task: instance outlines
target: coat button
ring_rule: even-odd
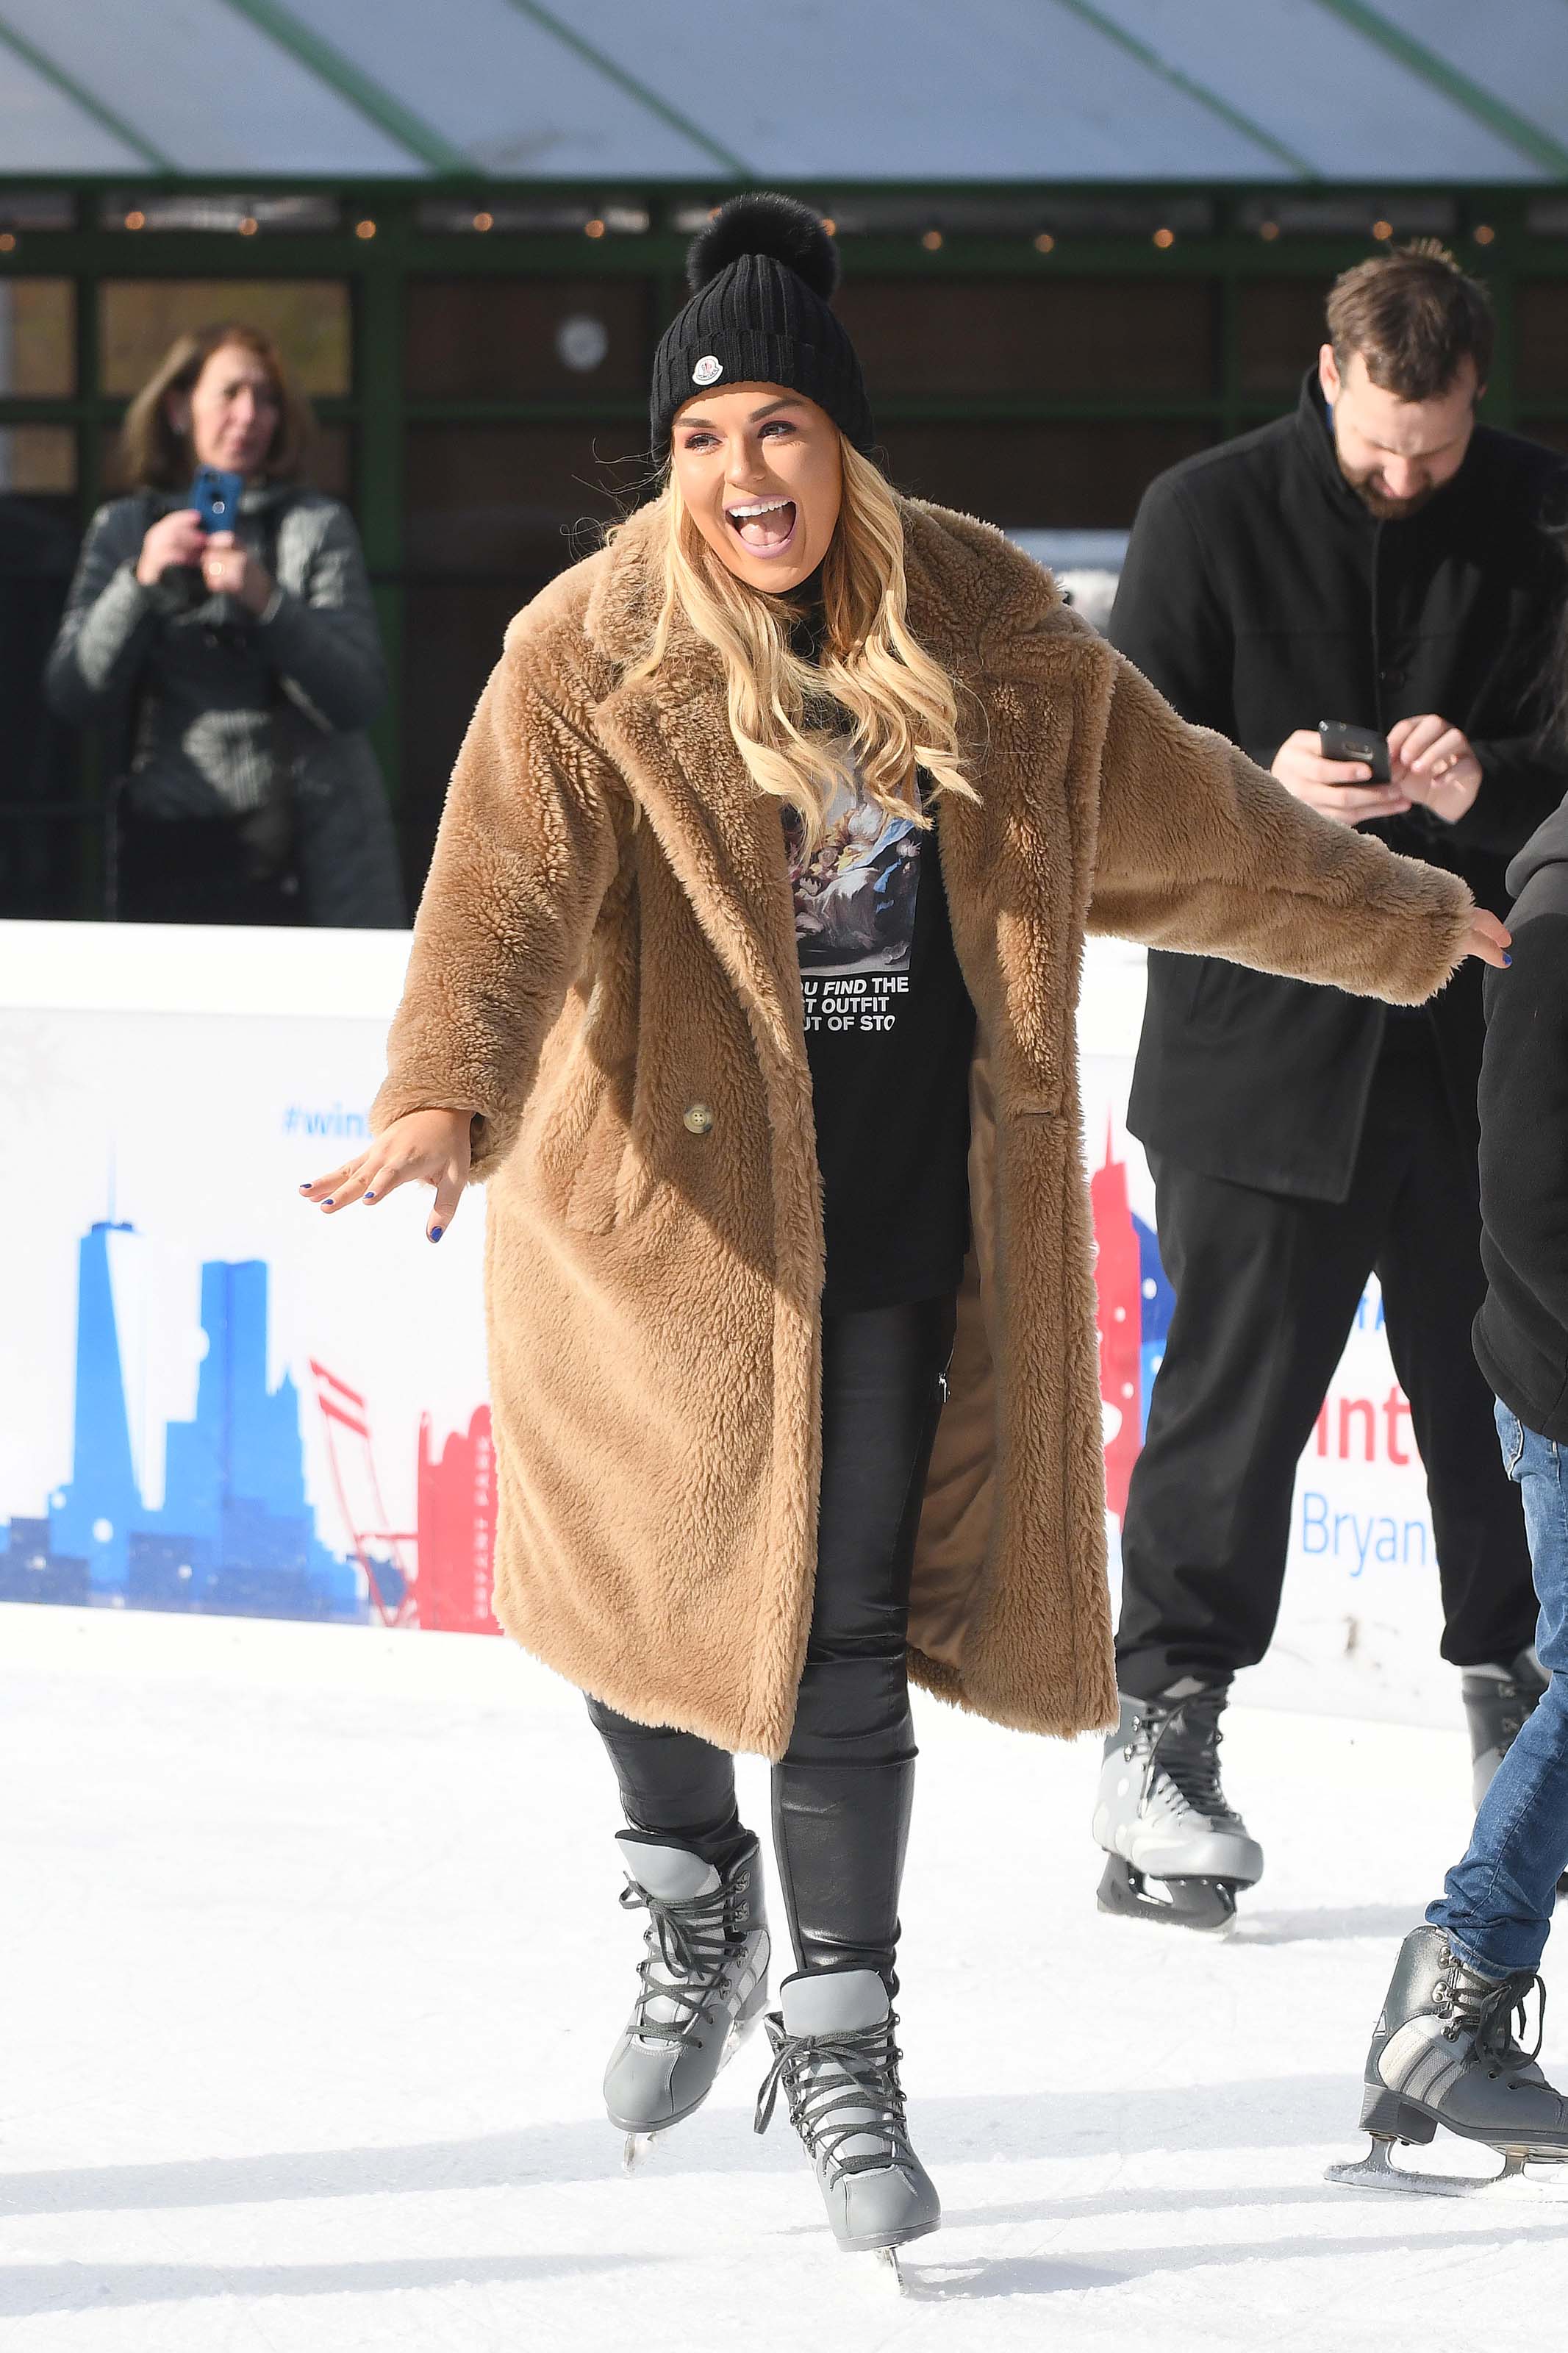
[[[683,1124],[692,1135],[702,1136],[709,1134],[714,1127],[714,1114],[710,1107],[701,1103],[694,1103],[687,1108],[683,1115]]]
[[[1394,691],[1405,686],[1408,673],[1405,668],[1395,663],[1384,668],[1380,673],[1381,683]]]

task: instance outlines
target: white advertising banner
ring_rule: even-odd
[[[329,1220],[299,1200],[300,1182],[337,1166],[362,1143],[406,952],[405,935],[0,924],[0,1083],[7,1108],[0,1271],[6,1330],[0,1372],[0,1592],[6,1598],[458,1627],[487,1624],[491,1500],[479,1290],[482,1203],[470,1200],[436,1247],[422,1236],[423,1192]]]
[[[494,1489],[485,1397],[480,1282],[482,1201],[470,1198],[437,1247],[423,1240],[424,1191],[329,1220],[299,1201],[300,1182],[335,1166],[363,1139],[407,935],[0,923],[0,1081],[6,1147],[0,1171],[0,1599],[486,1630]],[[1423,1476],[1383,1335],[1373,1284],[1300,1469],[1281,1635],[1255,1696],[1426,1714],[1436,1681],[1436,1582]],[[1123,1118],[1143,994],[1141,955],[1097,943],[1089,959],[1081,1021],[1086,1140],[1096,1219],[1108,1492],[1112,1552],[1171,1307],[1153,1236],[1152,1182]]]

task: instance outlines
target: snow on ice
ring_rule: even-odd
[[[749,2111],[766,2053],[747,2045],[711,2101],[628,2181],[597,2100],[601,2067],[628,2003],[639,1924],[618,1912],[611,1782],[575,1694],[495,1640],[13,1607],[0,1612],[0,1800],[5,1830],[0,2143],[0,2344],[35,2353],[420,2353],[695,2352],[705,2346],[1004,2348],[1376,2348],[1496,2341],[1560,2308],[1568,2210],[1550,2190],[1507,2200],[1391,2200],[1330,2188],[1324,2164],[1364,2150],[1355,2128],[1359,2064],[1394,1954],[1465,1833],[1468,1760],[1446,1680],[1421,1725],[1357,1719],[1339,1692],[1290,1690],[1288,1662],[1231,1719],[1226,1771],[1269,1862],[1228,1944],[1097,1916],[1088,1818],[1097,1750],[1021,1739],[921,1703],[921,1776],[905,1906],[903,2034],[913,2131],[945,2199],[944,2231],[908,2251],[901,2302],[872,2259],[840,2256],[783,2118],[759,2141]],[[1480,2173],[1488,2160],[1445,2137],[1412,2161]],[[751,1819],[765,1822],[762,1770],[744,1768]],[[1542,2058],[1568,2073],[1568,2041],[1557,2032]]]

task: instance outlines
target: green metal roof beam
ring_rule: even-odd
[[[536,0],[510,0],[515,9],[574,52],[642,107],[708,153],[728,173],[743,180],[754,177],[753,168],[631,74],[611,56],[599,48]]]
[[[1286,164],[1295,176],[1315,182],[1323,176],[1309,160],[1206,86],[1196,81],[1149,47],[1089,0],[1056,0],[1056,5],[1085,21],[1174,88]]]
[[[1568,149],[1436,53],[1396,26],[1363,0],[1317,0],[1317,5],[1336,16],[1437,90],[1518,153],[1558,179],[1568,175]]]
[[[474,175],[475,160],[457,148],[306,23],[281,0],[227,0],[227,5],[258,28],[384,133],[437,174]]]
[[[97,98],[57,63],[0,17],[0,41],[74,104],[135,153],[159,174],[173,174],[178,169],[174,162]]]

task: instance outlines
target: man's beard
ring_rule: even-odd
[[[1429,502],[1442,484],[1430,483],[1408,499],[1394,499],[1373,488],[1371,474],[1357,478],[1345,465],[1342,458],[1339,458],[1340,470],[1346,481],[1371,513],[1379,521],[1402,521],[1409,518]]]

